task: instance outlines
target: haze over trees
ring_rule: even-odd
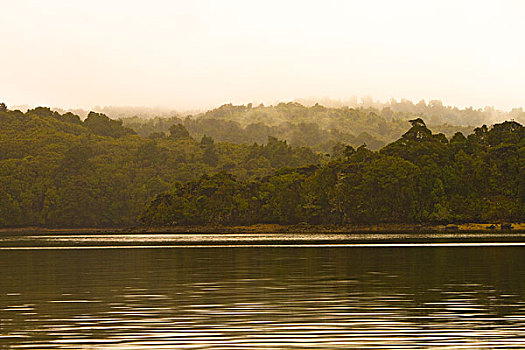
[[[185,184],[174,183],[172,189],[156,196],[143,213],[142,220],[145,224],[164,225],[220,224],[229,225],[265,223],[294,224],[304,222],[312,224],[434,223],[465,222],[504,222],[519,221],[525,219],[525,128],[516,122],[504,122],[489,129],[485,126],[477,128],[467,137],[458,132],[449,140],[442,134],[433,134],[426,126],[423,119],[411,119],[412,127],[398,140],[374,153],[363,146],[356,149],[347,145],[341,156],[326,163],[293,168],[282,168],[271,175],[255,181],[238,181],[232,174],[222,173],[211,176],[206,175]]]
[[[345,100],[335,100],[327,98],[321,99],[298,99],[296,101],[306,106],[312,106],[318,103],[328,107],[336,108],[340,108],[348,106],[352,108],[374,109],[378,111],[387,118],[395,113],[408,114],[416,116],[424,117],[429,125],[436,125],[443,124],[465,126],[488,124],[492,124],[509,120],[514,120],[522,124],[525,124],[525,111],[521,108],[514,108],[507,112],[498,110],[491,106],[487,106],[482,109],[470,107],[462,108],[444,105],[442,101],[436,100],[413,102],[406,99],[397,100],[393,98],[386,102],[376,101],[370,97],[363,98],[358,101],[357,97],[353,97]]]
[[[464,134],[455,127],[444,126],[434,134],[422,118],[394,113],[388,117],[371,109],[329,108],[317,105],[306,107],[293,102],[269,107],[238,106],[226,105],[196,117],[114,120],[101,113],[89,112],[84,120],[74,113],[60,113],[41,107],[23,112],[10,110],[0,103],[0,226],[101,227],[134,225],[138,224],[159,225],[279,223],[288,224],[303,222],[343,224],[385,222],[416,223],[479,221],[516,221],[525,218],[525,139],[523,126],[514,120],[488,127],[484,125]],[[369,135],[365,140],[354,134],[358,129]],[[384,147],[372,142],[383,136]],[[397,131],[401,136],[387,142]]]
[[[242,179],[266,176],[284,165],[299,166],[319,162],[321,156],[306,148],[293,148],[285,142],[272,138],[264,145],[249,145],[215,142],[209,136],[197,141],[190,137],[183,125],[174,125],[168,135],[160,137],[142,138],[132,130],[123,126],[121,121],[112,120],[100,113],[90,113],[84,121],[72,113],[62,114],[40,107],[25,112],[11,111],[2,105],[0,115],[0,226],[31,226],[38,225],[68,227],[133,225],[146,204],[157,194],[170,188],[172,183],[179,181],[186,182],[206,174],[227,171]]]
[[[161,118],[145,119],[137,117],[123,118],[124,125],[134,129],[138,134],[144,137],[154,134],[167,133],[171,124],[183,124],[193,137],[197,138],[208,135],[219,141],[238,143],[265,143],[269,136],[288,141],[293,146],[307,146],[318,152],[331,153],[340,142],[357,147],[364,144],[372,150],[377,150],[400,137],[406,129],[409,120],[419,116],[422,112],[417,113],[396,111],[386,107],[381,110],[371,107],[351,108],[347,107],[329,108],[316,104],[308,108],[296,102],[280,103],[275,106],[234,105],[230,104],[193,116],[174,116],[170,118]],[[470,133],[474,127],[445,124],[441,120],[433,129],[451,136],[456,132]],[[436,121],[440,119],[432,117]]]

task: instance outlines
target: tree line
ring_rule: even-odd
[[[173,124],[163,137],[144,138],[118,120],[113,120],[102,114],[91,111],[84,120],[72,113],[58,113],[47,108],[39,107],[25,112],[9,110],[5,104],[0,104],[0,227],[29,226],[74,227],[102,227],[136,225],[137,219],[145,206],[157,194],[170,189],[175,181],[186,182],[207,174],[227,171],[241,180],[267,176],[283,166],[299,166],[320,162],[322,157],[308,148],[291,146],[285,142],[272,137],[264,144],[240,144],[216,142],[209,136],[204,136],[199,139],[193,139],[183,125]]]
[[[525,218],[525,128],[517,122],[509,121],[495,125],[489,129],[485,124],[466,137],[459,132],[449,139],[442,133],[433,134],[421,118],[411,120],[412,126],[401,138],[375,152],[363,146],[356,148],[348,145],[342,149],[339,156],[325,163],[296,167],[285,167],[264,178],[240,181],[233,175],[226,172],[204,176],[186,183],[174,183],[171,189],[160,194],[146,207],[141,217],[142,222],[149,225],[231,225],[264,223],[295,224],[304,222],[312,224],[399,223],[502,222],[521,221]]]
[[[42,106],[23,113],[0,103],[0,227],[31,226],[70,227],[105,227],[143,224],[154,225],[281,223],[342,223],[406,222],[519,221],[524,219],[525,170],[524,127],[515,121],[477,128],[466,137],[460,131],[448,137],[442,133],[433,134],[420,118],[411,119],[412,127],[398,139],[373,152],[368,146],[334,142],[329,154],[317,152],[306,146],[296,146],[267,134],[264,143],[221,142],[206,134],[198,135],[191,132],[183,120],[165,125],[165,131],[154,131],[144,138],[122,120],[114,120],[101,113],[90,112],[84,120],[72,113],[58,113]],[[328,110],[317,106],[305,117],[301,113],[305,107],[287,104],[275,107],[295,112],[297,120],[319,115],[316,110]],[[222,112],[225,120],[237,109],[246,111],[253,106],[227,106],[211,112],[213,119]]]
[[[310,107],[292,102],[268,106],[238,105],[226,104],[218,108],[200,114],[186,116],[176,115],[168,118],[162,117],[146,119],[138,117],[122,118],[124,126],[130,127],[143,137],[165,137],[173,124],[182,124],[192,136],[198,139],[205,135],[211,136],[216,141],[247,144],[258,143],[265,143],[269,136],[288,141],[289,145],[309,147],[318,152],[331,153],[335,145],[342,144],[351,145],[355,147],[365,144],[372,150],[378,150],[401,136],[406,129],[409,121],[419,114],[396,112],[388,108],[381,110],[373,108],[352,108],[346,107],[330,108],[316,104]],[[450,137],[456,132],[470,133],[474,128],[440,123],[432,126],[433,129]],[[431,116],[425,114],[425,118]]]

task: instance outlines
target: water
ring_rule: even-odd
[[[303,248],[265,247],[236,248],[50,249],[0,250],[0,349],[273,349],[422,348],[504,348],[525,346],[525,248],[512,246],[465,247],[443,246],[403,247],[337,247]]]

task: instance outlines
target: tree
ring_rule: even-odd
[[[210,166],[214,167],[217,165],[219,158],[216,152],[215,146],[212,143],[211,145],[207,145],[204,150],[203,157],[203,162]]]
[[[432,132],[427,128],[425,122],[421,118],[417,118],[409,121],[412,126],[402,137],[403,139],[414,142],[422,142],[426,140],[432,136]]]
[[[178,140],[191,139],[191,137],[187,129],[181,124],[173,124],[169,129],[170,135],[169,137],[173,140]]]
[[[206,146],[210,146],[214,145],[214,141],[212,137],[206,135],[206,134],[202,137],[201,141],[201,145]]]
[[[118,120],[113,120],[103,114],[94,112],[90,112],[87,117],[83,124],[88,128],[95,134],[103,136],[107,136],[116,138],[123,137],[123,136],[136,134],[133,130],[122,126],[122,121]]]

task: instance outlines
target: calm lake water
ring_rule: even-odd
[[[0,349],[202,349],[271,349],[422,348],[504,348],[525,346],[525,247],[516,246],[364,247],[325,247],[320,248],[260,247],[234,248],[129,248],[0,250]]]

